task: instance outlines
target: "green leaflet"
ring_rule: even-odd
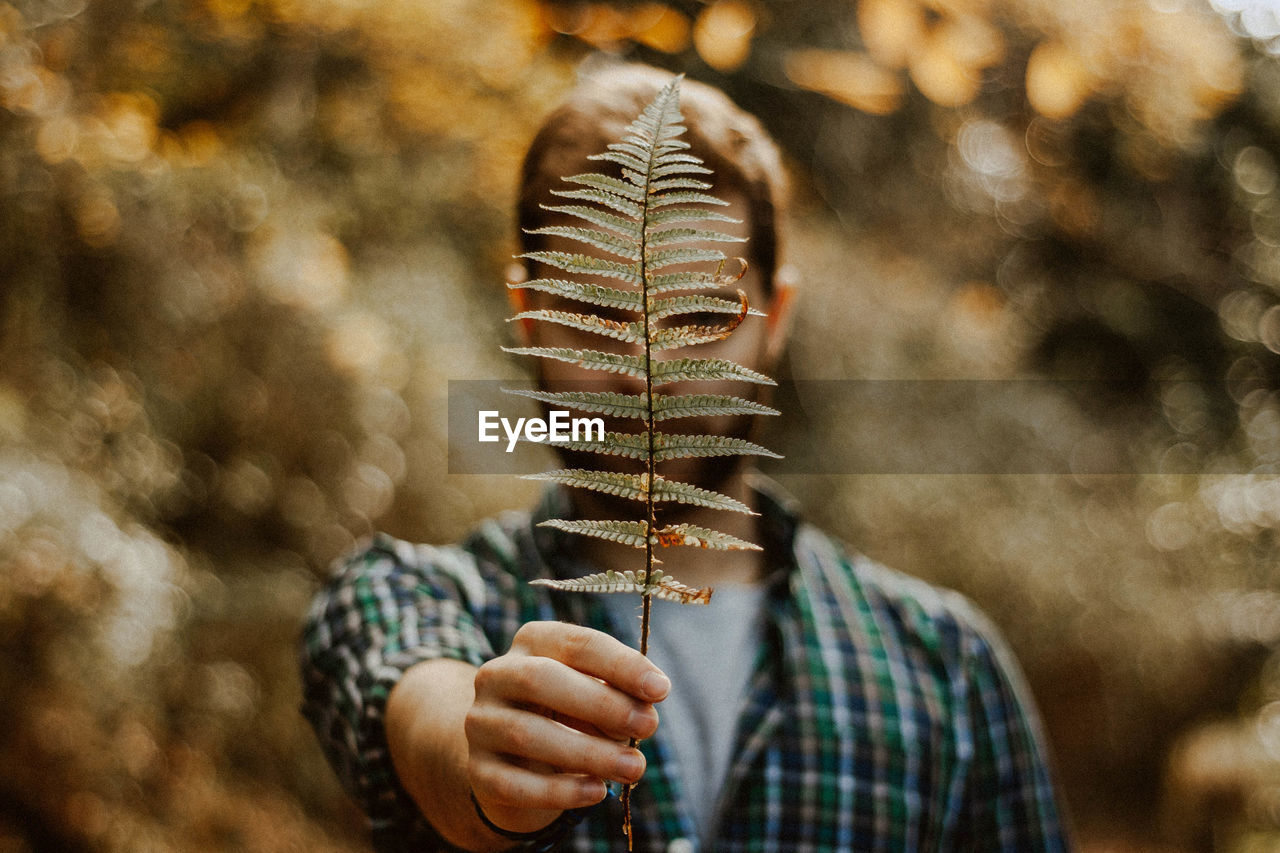
[[[574,488],[584,488],[633,500],[644,501],[650,490],[655,501],[673,501],[689,505],[719,509],[755,515],[749,507],[734,498],[709,490],[658,476],[654,478],[652,490],[646,488],[649,475],[594,471],[581,469],[562,469],[539,474],[527,475],[523,479],[554,482]]]
[[[716,341],[728,337],[748,314],[748,308],[744,297],[741,303],[740,310],[736,316],[721,324],[701,325],[688,325],[656,330],[650,333],[650,350],[664,350]]]
[[[655,532],[660,544],[667,546],[680,545],[715,550],[762,550],[759,546],[727,534],[712,530],[687,524],[679,524],[662,528]]]
[[[519,257],[550,265],[571,273],[586,275],[602,275],[638,285],[642,283],[639,263],[621,263],[582,254],[561,252],[536,251],[523,254]]]
[[[566,190],[552,189],[551,193],[557,196],[570,199],[596,202],[638,220],[642,217],[644,209],[641,205],[607,192],[591,188],[573,190]]]
[[[654,421],[690,417],[752,415],[778,415],[778,410],[753,401],[726,395],[667,395],[655,393],[653,397]],[[555,405],[590,413],[596,413],[619,417],[645,418],[648,412],[644,395],[630,395],[613,392],[593,392],[585,391],[553,392],[519,389],[502,389],[505,393],[515,394]]]
[[[547,519],[537,525],[558,529],[566,532],[589,536],[615,542],[644,550],[647,546],[647,523],[630,521],[575,520],[559,519]]]
[[[609,229],[625,237],[631,238],[638,243],[642,239],[643,229],[641,223],[633,219],[618,216],[584,205],[539,205],[542,209],[551,212],[564,214],[575,218],[582,219],[592,224]]]
[[[640,240],[630,239],[597,229],[573,226],[549,226],[525,232],[534,235],[560,236],[603,249],[625,259],[634,261],[640,259]]]
[[[646,165],[641,158],[642,153],[636,148],[634,152],[623,150],[614,150],[594,155],[590,155],[587,159],[595,161],[610,161],[618,164],[627,170],[632,170],[636,172],[642,172],[646,169]]]
[[[651,362],[652,384],[660,385],[678,381],[702,380],[706,381],[735,380],[775,386],[775,381],[765,375],[728,360],[683,358],[667,360],[655,360]],[[640,356],[556,347],[502,347],[503,352],[554,359],[591,369],[645,378],[644,357]]]
[[[644,321],[626,323],[602,318],[590,314],[544,309],[536,309],[515,314],[509,321],[529,319],[550,322],[629,343],[645,343]],[[684,326],[663,329],[651,330],[649,336],[652,350],[659,351],[719,340],[729,335],[747,313],[745,299],[742,300],[738,316],[722,325]]]
[[[572,363],[582,367],[644,378],[645,372],[643,356],[624,355],[588,350],[578,350],[570,348],[532,347],[501,347],[504,352],[520,355],[529,355]]]
[[[736,397],[724,395],[670,395],[654,394],[655,420],[659,421],[673,418],[730,415],[778,415],[778,411],[762,404]]]
[[[663,246],[678,243],[706,241],[715,242],[746,242],[746,238],[727,235],[721,232],[703,229],[683,228],[667,228],[662,230],[650,231],[648,235],[648,246]]]
[[[639,291],[630,291],[574,281],[554,279],[536,279],[507,285],[511,289],[531,289],[573,300],[593,304],[602,307],[629,310],[640,312],[643,307],[643,297]]]
[[[651,198],[648,203],[654,207],[662,207],[677,204],[708,204],[720,206],[728,206],[728,202],[722,200],[712,195],[695,191],[685,191],[681,192],[670,192]]]
[[[661,447],[654,452],[657,461],[680,458],[721,456],[728,455],[755,455],[773,458],[783,457],[761,446],[746,440],[733,437],[700,435],[675,435],[658,433],[662,440],[654,442]]]
[[[581,391],[559,392],[548,392],[520,389],[502,389],[506,393],[515,394],[559,406],[576,409],[583,412],[596,413],[617,417],[646,418],[648,409],[644,395],[630,395],[613,392],[591,392]]]
[[[650,228],[665,225],[688,222],[715,221],[737,224],[742,221],[718,211],[689,207],[669,207],[664,209],[649,211],[646,220]]]
[[[656,275],[649,279],[647,289],[650,297],[673,291],[696,289],[714,289],[730,285],[740,280],[746,271],[745,261],[740,270],[736,275],[723,275],[718,272],[712,273],[692,271],[683,271]]]
[[[718,262],[726,260],[724,254],[717,250],[684,247],[652,251],[646,254],[645,266],[647,270],[654,271],[675,265],[705,262]]]
[[[660,319],[677,315],[703,312],[737,314],[741,307],[741,302],[708,295],[686,295],[650,301],[650,319]],[[748,307],[748,316],[765,316],[764,313]]]
[[[608,520],[583,520],[547,519],[538,525],[615,542],[643,550],[649,544],[665,547],[684,546],[704,548],[714,550],[762,550],[759,546],[724,533],[688,524],[681,524],[662,527],[655,530],[650,542],[646,541],[647,524],[643,522]]]
[[[629,135],[624,141],[610,144],[606,146],[608,150],[621,152],[630,154],[636,158],[637,162],[643,163],[649,156],[649,152],[647,144],[643,138],[635,135]]]
[[[644,343],[643,322],[623,323],[597,317],[593,315],[545,309],[519,312],[509,320],[531,319],[551,322],[568,327],[590,332],[629,343]]]
[[[665,461],[670,459],[732,455],[757,455],[775,458],[782,458],[765,448],[743,439],[721,436],[667,434],[658,432],[654,436],[654,461]],[[566,449],[632,458],[644,458],[648,452],[648,442],[645,433],[636,434],[607,432],[603,441],[567,441],[559,444]]]
[[[680,177],[652,181],[649,185],[650,194],[659,194],[674,189],[706,190],[711,189],[712,185],[704,181]]]
[[[598,174],[588,173],[563,178],[567,182],[577,184],[616,195],[634,202],[645,202],[645,192],[643,188],[628,182]]]
[[[648,442],[646,433],[630,433],[606,432],[604,439],[600,441],[571,440],[557,445],[566,449],[571,450],[636,459],[643,459],[647,457],[648,449]]]
[[[702,359],[685,358],[652,362],[652,378],[655,385],[678,381],[699,380],[736,380],[768,385],[776,385],[775,381],[763,374],[724,359]]]
[[[689,160],[668,161],[663,165],[652,169],[651,173],[654,178],[660,178],[675,174],[693,174],[712,175],[712,170]]]
[[[626,592],[648,594],[654,597],[686,604],[709,604],[712,590],[708,589],[695,589],[679,582],[658,568],[649,572],[648,583],[642,583],[640,574],[631,570],[620,572],[610,570],[572,579],[538,579],[530,581],[531,584],[550,587],[561,591],[607,593]]]

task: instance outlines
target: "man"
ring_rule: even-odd
[[[593,492],[548,488],[533,514],[511,513],[483,523],[457,547],[416,546],[381,536],[351,559],[316,600],[306,627],[303,662],[307,714],[344,781],[369,814],[379,850],[623,850],[620,805],[607,789],[640,780],[632,799],[635,846],[640,851],[1066,850],[1067,844],[1048,774],[1039,727],[1020,675],[993,628],[962,598],[875,565],[801,520],[793,501],[737,458],[673,460],[660,473],[736,497],[759,514],[753,517],[664,503],[662,521],[710,527],[762,545],[761,551],[708,552],[687,548],[662,549],[663,569],[688,585],[716,587],[710,606],[655,608],[651,659],[614,637],[635,634],[635,597],[571,595],[528,584],[530,580],[636,567],[634,550],[537,525],[548,518],[635,518],[636,504]],[[714,190],[741,224],[714,223],[744,238],[749,271],[738,285],[769,317],[748,317],[728,339],[697,346],[697,357],[723,357],[768,374],[785,344],[788,286],[779,272],[776,218],[782,202],[777,151],[759,126],[717,91],[686,81],[680,99],[692,149],[714,172]],[[519,212],[526,250],[579,250],[578,246],[526,232],[557,221],[540,206],[561,177],[599,169],[586,158],[613,142],[670,77],[630,65],[587,80],[547,122],[526,157]],[[530,345],[606,349],[599,337],[545,322],[522,326]],[[750,417],[683,419],[681,432],[748,436]],[[540,384],[550,389],[603,375],[545,359],[538,364]],[[519,308],[576,308],[539,293],[515,290]],[[565,455],[568,467],[623,467],[617,458]],[[608,388],[634,394],[637,380],[612,375]],[[740,388],[680,388],[680,393],[741,393]]]

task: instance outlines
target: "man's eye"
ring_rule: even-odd
[[[728,313],[710,312],[696,312],[685,314],[672,315],[657,321],[657,327],[666,329],[683,326],[720,326],[732,319],[733,315]]]
[[[727,321],[732,315],[718,312],[695,312],[695,313],[676,315],[666,319],[670,326],[703,326],[720,325]]]
[[[596,314],[603,319],[625,324],[636,322],[640,316],[638,313],[616,309],[599,309]]]

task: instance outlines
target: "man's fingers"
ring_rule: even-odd
[[[534,622],[523,625],[514,638],[513,651],[518,649],[526,654],[547,657],[557,660],[578,671],[606,681],[616,688],[646,702],[658,702],[665,698],[670,689],[670,683],[666,676],[646,657],[613,637],[593,629],[556,622]]]
[[[473,710],[466,720],[468,738],[474,749],[508,755],[525,762],[531,761],[569,774],[582,774],[624,783],[638,782],[646,768],[644,758],[638,750],[610,740],[585,734],[535,713],[518,709],[494,706]]]
[[[553,810],[560,811],[594,805],[606,796],[607,790],[603,781],[598,778],[565,774],[546,774],[518,767],[494,757],[472,759],[469,770],[470,781],[478,799],[487,804],[494,803],[522,810]]]
[[[545,710],[548,716],[553,714],[584,723],[614,739],[647,738],[657,729],[658,717],[651,704],[639,701],[595,677],[588,675],[552,658],[532,655],[513,655],[487,662],[476,674],[477,697],[497,698],[501,703]]]

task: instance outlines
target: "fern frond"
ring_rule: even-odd
[[[648,474],[630,474],[579,469],[560,469],[537,474],[524,475],[523,479],[556,483],[574,488],[583,488],[632,500],[644,501],[651,492],[654,501],[672,501],[689,505],[732,511],[753,515],[757,514],[740,501],[717,492],[659,476],[654,476],[652,489],[648,488]]]
[[[659,569],[654,569],[649,573],[648,584],[643,583],[636,572],[629,570],[621,572],[610,570],[572,579],[537,579],[529,582],[534,585],[541,585],[562,591],[579,592],[610,593],[623,592],[649,594],[656,598],[687,604],[709,604],[712,592],[710,588],[696,589],[679,582]]]
[[[584,220],[593,224],[610,230],[622,236],[641,241],[643,234],[643,227],[640,222],[632,219],[617,216],[586,205],[539,205],[543,210],[554,213],[558,213]]]
[[[644,550],[643,571],[605,572],[574,579],[541,579],[531,583],[574,592],[633,592],[642,595],[641,652],[646,652],[651,598],[665,598],[686,603],[708,603],[712,590],[687,587],[656,569],[655,547],[683,546],[722,550],[761,550],[759,546],[725,533],[689,524],[658,525],[656,505],[665,502],[754,514],[748,505],[725,494],[657,475],[655,465],[663,460],[728,455],[778,456],[757,444],[729,436],[660,433],[655,424],[675,418],[778,414],[775,410],[743,398],[723,394],[675,395],[654,393],[656,387],[680,381],[737,381],[773,385],[772,378],[735,362],[716,358],[655,359],[654,353],[725,339],[749,316],[757,315],[740,289],[737,301],[701,293],[674,295],[680,291],[713,290],[733,285],[747,272],[745,259],[736,274],[725,274],[726,254],[707,245],[744,240],[699,223],[742,223],[717,208],[729,203],[711,193],[710,169],[690,151],[678,106],[679,76],[651,101],[617,141],[589,159],[609,163],[620,177],[589,172],[564,179],[575,188],[552,190],[554,195],[581,203],[543,207],[586,224],[552,224],[527,233],[571,239],[629,263],[569,252],[533,251],[521,257],[578,275],[612,277],[635,287],[630,291],[550,278],[515,285],[599,307],[635,312],[635,321],[610,319],[585,311],[544,308],[519,312],[514,319],[548,322],[634,344],[640,352],[623,354],[559,347],[502,347],[506,352],[560,361],[644,380],[642,393],[574,391],[509,391],[545,403],[642,421],[639,433],[607,432],[602,439],[560,443],[567,449],[643,460],[643,474],[568,468],[528,477],[643,502],[643,521],[548,519],[540,525]],[[724,321],[659,327],[658,320],[702,313],[727,315]],[[623,826],[631,851],[630,785],[623,790]],[[667,269],[713,263],[715,270]]]
[[[639,240],[622,237],[603,230],[576,226],[548,226],[531,230],[526,229],[526,233],[532,235],[559,236],[599,248],[631,261],[639,260],[641,256]]]
[[[663,527],[654,532],[658,544],[664,547],[688,546],[714,550],[747,550],[762,551],[761,547],[728,534],[688,524],[679,524]]]
[[[550,265],[571,273],[587,275],[602,275],[638,285],[642,284],[639,263],[626,264],[577,253],[536,251],[523,254],[519,257]]]
[[[536,279],[522,282],[508,284],[509,289],[530,289],[573,300],[608,308],[638,311],[643,311],[644,300],[640,291],[623,290],[599,285],[568,280],[550,279]]]
[[[775,381],[763,374],[725,359],[705,359],[684,358],[652,362],[652,384],[657,385],[678,381],[703,380],[709,381],[735,380],[767,385],[776,385]]]
[[[651,301],[649,314],[651,319],[662,319],[672,316],[695,313],[718,313],[735,314],[741,310],[744,295],[739,291],[740,300],[736,302],[719,297],[704,295],[687,295],[655,300]],[[747,306],[747,316],[765,316],[764,313]]]

